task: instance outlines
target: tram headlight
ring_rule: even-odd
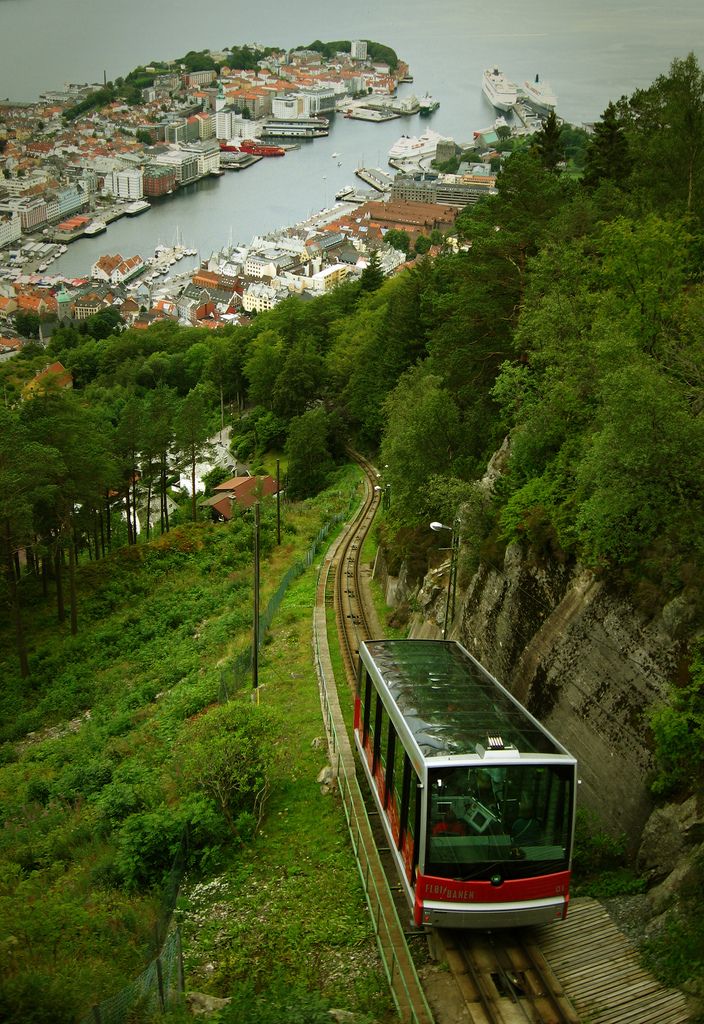
[[[500,873],[496,873],[491,876],[490,882],[491,881],[492,886],[497,887],[503,884],[503,877]]]

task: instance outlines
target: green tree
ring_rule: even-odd
[[[288,464],[288,493],[294,500],[310,497],[316,494],[326,486],[332,466],[332,460],[329,445],[327,416],[323,408],[308,411],[291,421],[286,449]]]
[[[175,448],[189,468],[191,477],[191,513],[193,522],[197,519],[196,467],[199,460],[208,449],[206,442],[209,434],[211,414],[211,395],[207,386],[199,383],[181,402],[177,411],[175,425]]]
[[[0,545],[2,549],[2,568],[15,634],[15,641],[22,678],[30,674],[21,612],[17,556],[20,548],[30,546],[34,539],[34,505],[42,492],[48,486],[51,473],[56,470],[57,452],[38,443],[19,421],[15,413],[0,405]]]
[[[392,486],[394,515],[404,522],[415,524],[422,522],[429,512],[426,497],[426,480],[432,473],[463,478],[465,474],[465,453],[461,420],[458,408],[439,378],[429,373],[427,367],[419,366],[406,372],[385,402],[386,422],[381,449],[381,461],[389,467],[385,474]]]
[[[383,272],[381,268],[379,254],[377,250],[373,250],[369,258],[368,263],[362,273],[360,284],[363,291],[371,292],[376,290],[382,285],[384,278]]]
[[[244,372],[249,384],[248,392],[250,400],[253,404],[271,408],[272,393],[277,379],[283,367],[285,356],[281,336],[273,330],[265,329],[253,339],[244,363]]]
[[[585,555],[594,563],[605,558],[618,565],[632,563],[652,540],[675,534],[688,537],[700,563],[704,551],[700,531],[704,509],[701,481],[704,477],[704,422],[692,416],[678,386],[653,365],[643,362],[628,367],[604,381],[594,437],[577,471],[579,510],[577,516],[577,526]]]
[[[40,318],[36,313],[19,310],[15,315],[15,325],[19,334],[27,338],[39,338]]]
[[[73,635],[78,630],[75,576],[79,526],[101,506],[106,488],[114,481],[116,472],[110,449],[110,440],[106,423],[99,410],[85,407],[72,392],[48,391],[24,404],[21,419],[39,442],[58,451],[60,457],[55,464],[44,504],[45,516],[54,544],[57,570],[57,597],[61,619],[62,597],[59,592],[61,559],[64,551],[68,553],[70,610],[70,627]]]
[[[312,342],[302,341],[289,349],[273,388],[271,398],[273,412],[286,419],[302,414],[310,404],[319,398],[322,382],[323,363]]]
[[[389,229],[384,236],[384,242],[399,251],[404,252],[407,256],[411,247],[411,241],[407,232],[397,229]]]
[[[132,394],[126,401],[120,413],[115,433],[115,448],[120,467],[121,482],[125,493],[125,505],[128,539],[129,544],[137,543],[137,495],[139,454],[141,449],[144,429],[144,416],[143,402]]]
[[[543,168],[550,172],[556,172],[560,163],[564,160],[564,148],[561,136],[561,128],[554,111],[550,111],[544,121],[541,129],[533,136],[533,148],[537,154]]]
[[[661,208],[694,215],[701,220],[704,210],[704,75],[694,54],[690,53],[685,59],[674,59],[668,75],[660,75],[649,89],[637,90],[628,100],[619,101],[619,112],[629,126],[629,138],[634,160],[634,176],[644,193]]]
[[[423,255],[427,253],[431,247],[431,242],[428,236],[423,235],[419,235],[414,244],[414,249],[417,255]]]
[[[582,180],[586,186],[596,187],[603,181],[609,181],[622,188],[626,185],[632,166],[628,140],[623,120],[619,117],[616,106],[610,102],[601,117],[600,121],[595,124],[594,131],[586,151],[584,173]]]
[[[169,462],[174,442],[174,436],[177,399],[175,393],[165,385],[160,385],[148,396],[145,423],[145,431],[143,445],[143,456],[147,453],[153,453],[159,482],[160,510],[160,530],[162,534],[169,531],[168,492]],[[148,499],[147,518],[149,518],[150,503]],[[151,486],[148,498],[151,499]]]

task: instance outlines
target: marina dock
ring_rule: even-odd
[[[393,177],[378,168],[370,168],[360,167],[355,170],[356,176],[366,183],[370,185],[378,192],[385,193],[390,192],[393,182]]]

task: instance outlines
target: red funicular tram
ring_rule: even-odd
[[[417,926],[491,928],[542,923],[564,918],[567,913],[576,798],[576,761],[526,709],[457,642],[424,640],[373,640],[361,644],[355,715],[356,744]]]

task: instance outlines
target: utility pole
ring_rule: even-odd
[[[257,500],[254,507],[254,601],[253,624],[252,655],[253,690],[258,688],[258,655],[259,633],[259,562],[260,558],[259,551],[260,529],[260,504]]]

